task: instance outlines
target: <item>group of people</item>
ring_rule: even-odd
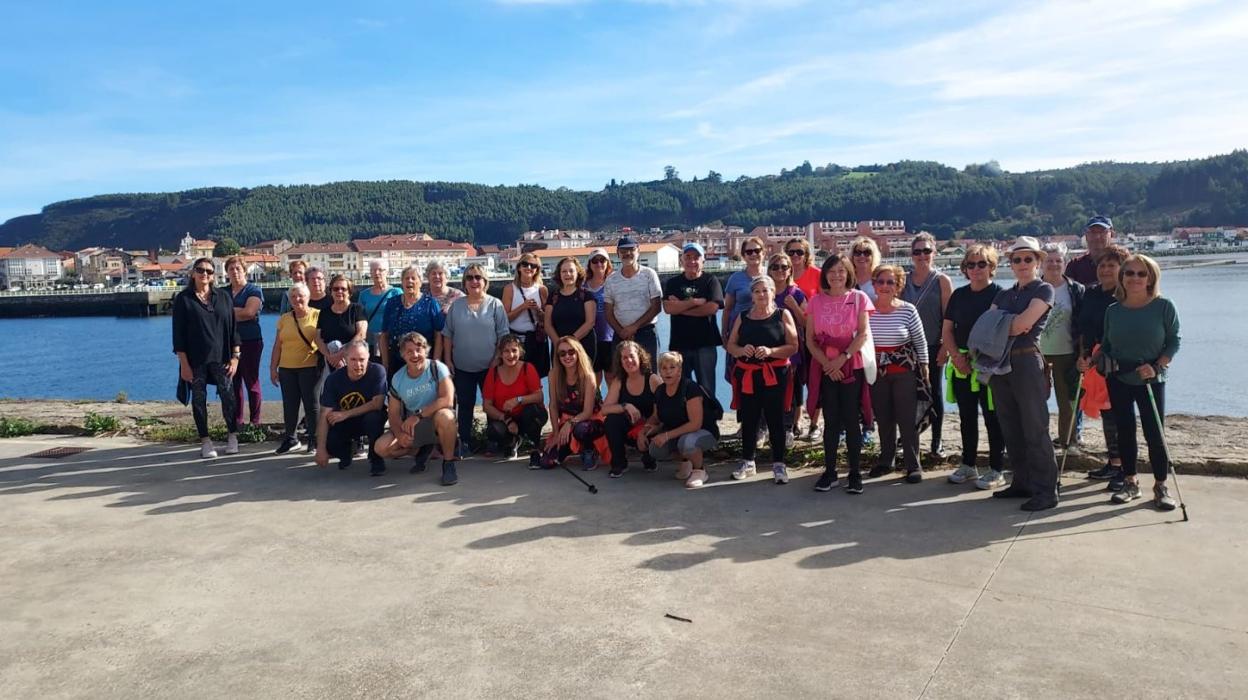
[[[1084,376],[1102,377],[1109,462],[1090,476],[1109,479],[1115,503],[1138,499],[1134,407],[1139,407],[1154,473],[1154,502],[1163,509],[1175,506],[1165,487],[1168,463],[1161,437],[1165,370],[1179,346],[1177,313],[1160,293],[1157,263],[1111,244],[1112,222],[1099,216],[1088,223],[1088,253],[1066,264],[1065,249],[1022,236],[1008,250],[1015,283],[1006,289],[993,282],[999,258],[992,246],[971,245],[959,266],[969,283],[958,288],[932,265],[936,240],[922,233],[911,242],[912,269],[880,264],[880,249],[866,236],[815,266],[808,242],[796,238],[768,257],[765,241],[749,237],[739,249],[746,266],[722,284],[704,270],[705,250],[696,242],[683,245],[682,272],[661,283],[655,271],[640,264],[637,242],[623,237],[617,244],[618,271],[605,248],[591,251],[587,268],[571,256],[554,266],[554,286],[544,284],[539,258],[524,254],[499,298],[488,294],[489,279],[479,264],[464,269],[462,291],[449,286],[442,266],[416,267],[403,269],[400,289],[390,287],[383,262],[369,267],[373,284],[352,300],[352,281],[335,274],[325,291],[324,272],[291,263],[291,286],[276,325],[271,374],[283,397],[285,434],[278,453],[300,448],[296,423],[303,408],[309,450],[323,467],[334,457],[343,469],[366,450],[372,474],[385,473],[387,459],[414,456],[413,472],[423,471],[435,454],[442,459],[442,484],[457,483],[457,461],[475,450],[518,459],[527,442],[530,469],[553,468],[574,459],[587,471],[606,464],[613,479],[626,474],[632,449],[649,472],[664,458],[678,461],[675,476],[691,489],[706,484],[705,453],[717,446],[723,408],[715,397],[721,375],[728,380],[741,429],[741,461],[732,478],[753,476],[760,442],[769,442],[773,482],[788,483],[787,455],[806,412],[810,439],[823,441],[825,469],[813,488],[828,492],[838,485],[837,455],[844,436],[847,493],[863,493],[863,440],[879,439],[879,458],[866,477],[889,475],[900,457],[907,483],[923,480],[919,433],[931,430],[931,455],[944,456],[940,430],[945,399],[958,405],[964,454],[948,481],[974,484],[1003,498],[1024,497],[1024,510],[1045,510],[1058,504],[1056,449],[1074,450]],[[174,306],[174,342],[207,458],[216,454],[207,434],[206,383],[218,385],[229,435],[226,453],[236,451],[244,397],[258,420],[259,301],[227,259],[230,289],[215,289],[212,259],[200,259]],[[671,318],[668,351],[660,353],[654,321],[661,311]],[[1051,440],[1047,402],[1052,385],[1058,397],[1059,436]],[[979,415],[988,433],[987,470],[977,468]],[[479,397],[485,416],[484,444],[474,444],[473,412]],[[717,358],[722,345],[728,365],[720,376]],[[1013,481],[1005,484],[1007,452]]]

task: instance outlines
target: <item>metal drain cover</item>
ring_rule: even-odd
[[[57,447],[44,450],[27,455],[28,458],[36,458],[57,459],[81,453],[91,449],[90,447]]]

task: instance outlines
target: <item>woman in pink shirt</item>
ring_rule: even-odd
[[[845,255],[832,254],[821,267],[820,292],[809,300],[806,330],[806,344],[812,357],[808,380],[808,411],[812,414],[821,407],[824,421],[823,439],[825,470],[814,487],[816,491],[829,491],[837,485],[836,454],[839,444],[839,433],[843,430],[846,436],[847,460],[849,469],[847,491],[852,494],[862,494],[862,479],[859,468],[862,439],[859,415],[863,391],[866,386],[861,350],[869,337],[868,314],[875,310],[871,300],[865,293],[857,289],[853,265]]]

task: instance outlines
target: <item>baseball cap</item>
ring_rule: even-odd
[[[637,242],[630,237],[625,236],[621,238],[617,241],[617,250],[621,248],[633,248],[637,247]]]
[[[705,257],[705,250],[699,243],[691,241],[690,242],[686,242],[682,248],[682,253],[687,252],[691,250],[697,252],[700,257]]]
[[[1009,250],[1010,254],[1020,251],[1028,251],[1040,253],[1042,249],[1037,239],[1030,236],[1019,236]]]
[[[590,253],[586,261],[591,261],[595,258],[600,256],[610,261],[610,256],[606,250],[606,249],[600,247],[598,248],[594,248]]]
[[[1112,220],[1108,217],[1102,216],[1093,216],[1086,224],[1085,228],[1090,228],[1097,226],[1109,229],[1113,228]]]

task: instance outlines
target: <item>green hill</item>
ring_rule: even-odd
[[[1248,150],[1225,155],[1170,163],[1092,163],[1070,168],[1023,173],[1006,173],[995,163],[972,165],[960,170],[932,162],[912,161],[847,168],[831,164],[814,168],[809,162],[774,175],[725,181],[716,173],[684,180],[670,167],[664,180],[609,184],[596,193],[531,186],[489,186],[466,183],[392,181],[239,188],[213,187],[173,193],[112,194],[48,204],[39,214],[14,218],[0,226],[0,246],[31,242],[55,249],[77,249],[95,244],[135,248],[170,247],[187,231],[198,237],[231,237],[245,245],[279,237],[302,241],[341,241],[386,233],[425,231],[440,237],[484,243],[508,243],[527,229],[551,228],[691,226],[716,220],[749,228],[761,224],[803,224],[818,220],[903,219],[911,229],[927,229],[946,239],[960,232],[982,238],[1077,231],[1092,213],[1109,214],[1124,229],[1167,229],[1176,225],[1248,224]]]

